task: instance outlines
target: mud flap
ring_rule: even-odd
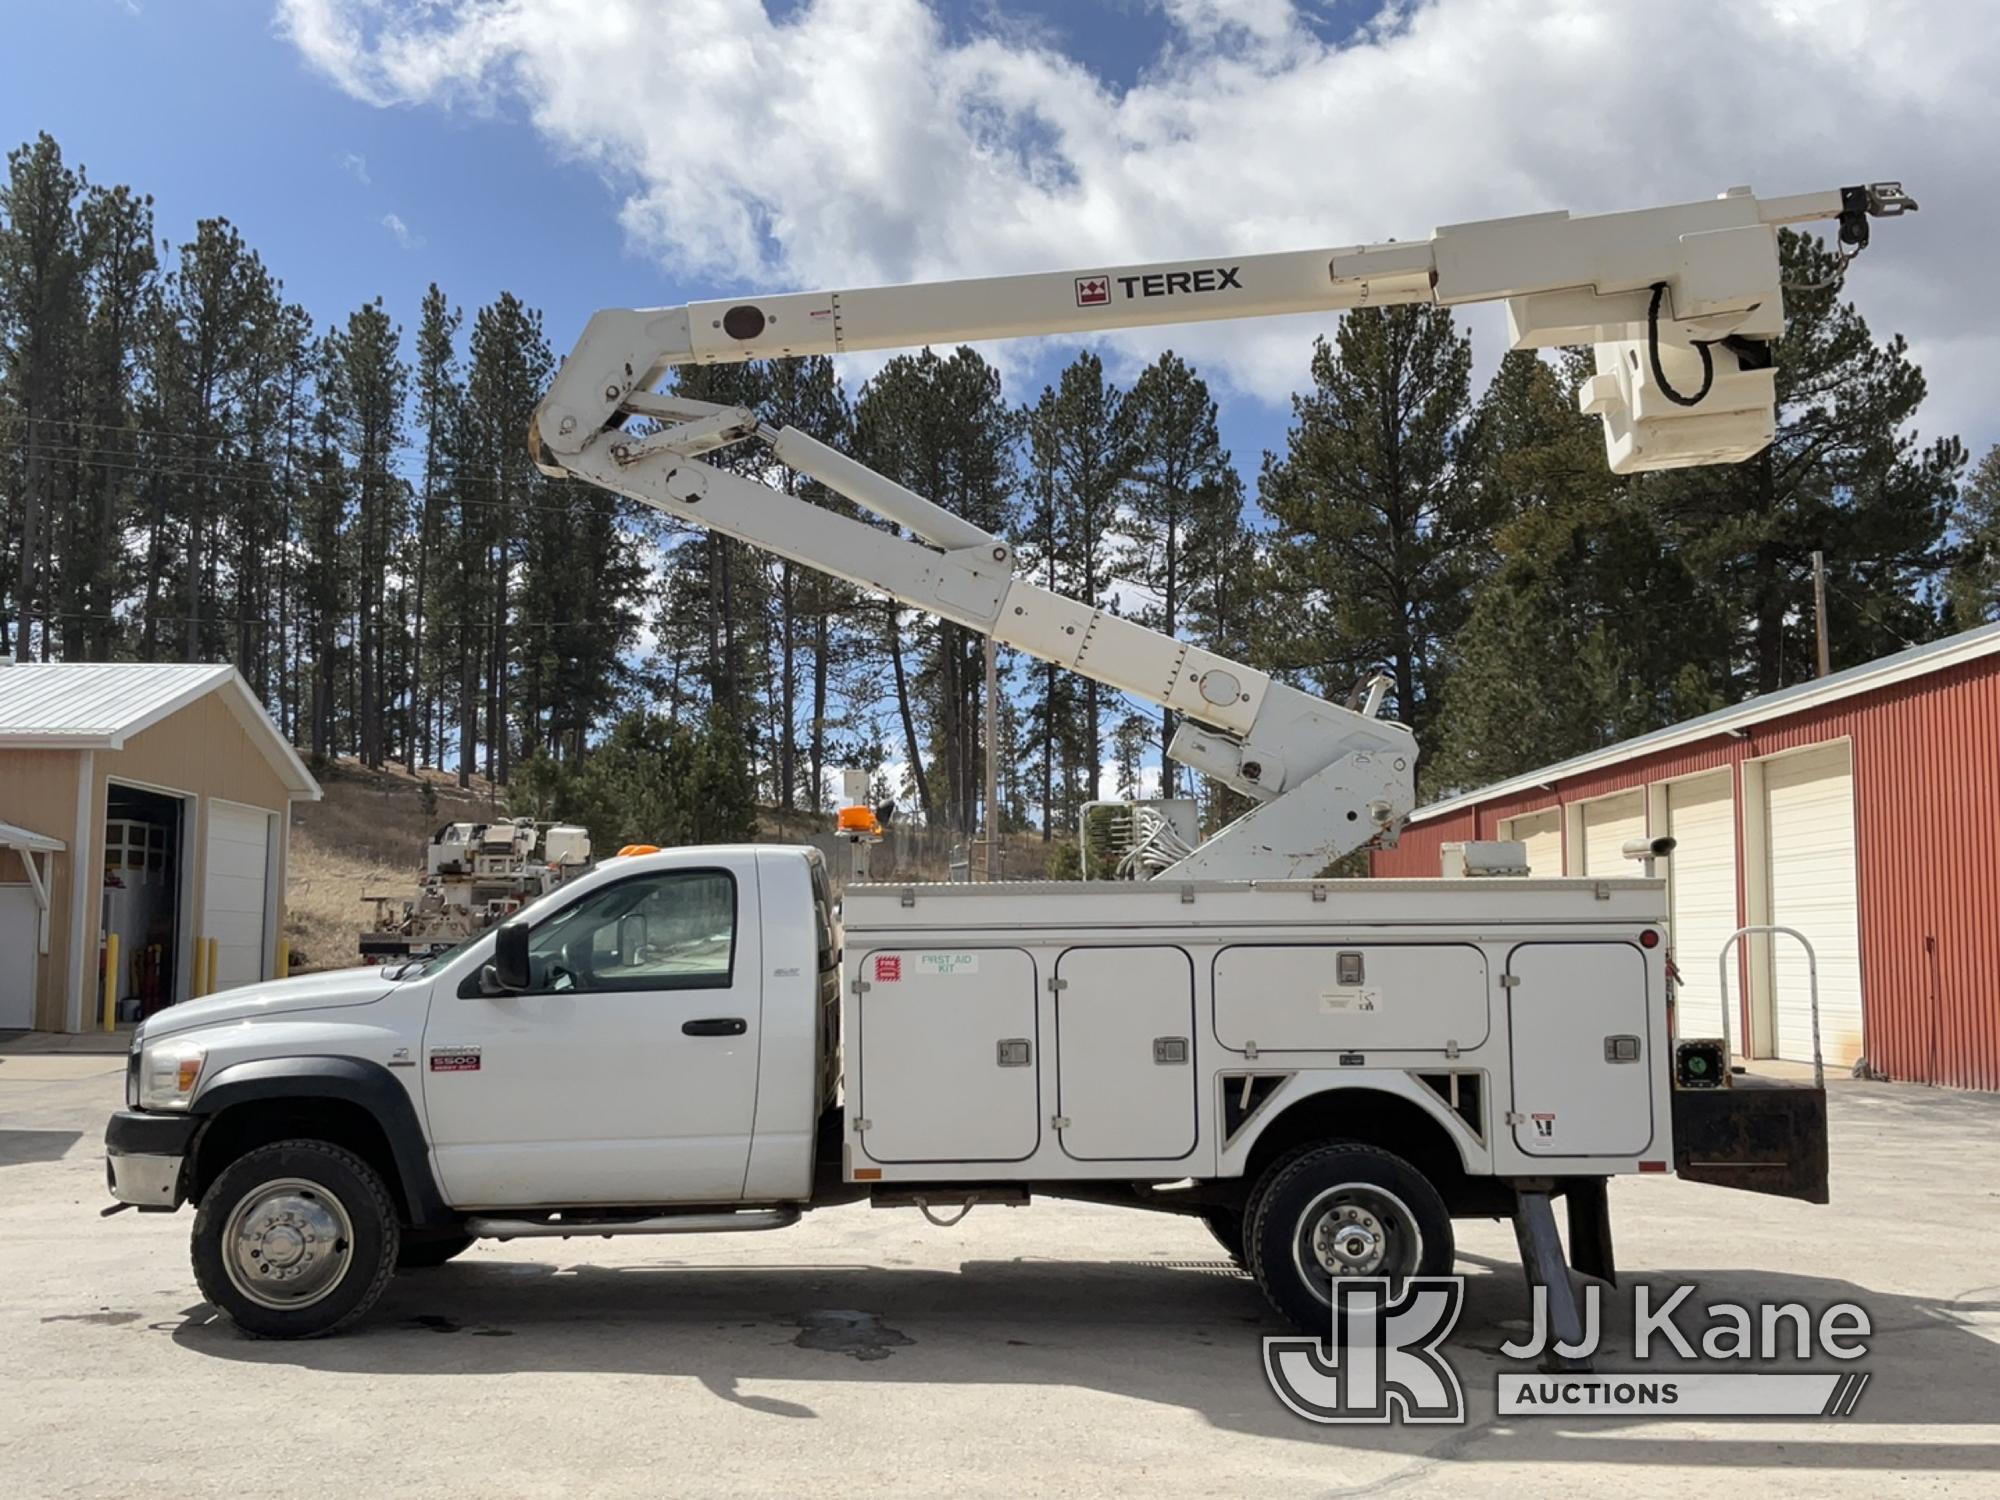
[[[1677,1089],[1671,1096],[1676,1172],[1685,1179],[1821,1204],[1829,1203],[1828,1133],[1826,1091],[1807,1083],[1737,1076],[1728,1087],[1713,1089]]]
[[[1612,1286],[1617,1286],[1615,1259],[1608,1206],[1606,1178],[1571,1179],[1564,1187],[1563,1198],[1567,1212],[1570,1263],[1576,1272],[1599,1279]]]

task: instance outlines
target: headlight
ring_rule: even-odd
[[[161,1111],[186,1110],[205,1064],[206,1048],[192,1041],[168,1039],[143,1048],[139,1070],[138,1107],[145,1110]]]

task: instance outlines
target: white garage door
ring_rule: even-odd
[[[1851,773],[1847,746],[1838,745],[1773,760],[1765,766],[1771,921],[1799,929],[1811,941],[1817,955],[1822,1049],[1827,1065],[1849,1066],[1861,1055],[1863,1042]],[[1777,936],[1771,943],[1778,1057],[1798,1061],[1811,1061],[1809,989],[1805,956],[1796,942]]]
[[[1718,959],[1724,944],[1739,925],[1733,775],[1728,771],[1670,784],[1666,789],[1668,832],[1677,845],[1664,867],[1669,880],[1671,947],[1683,982],[1676,999],[1681,1035],[1714,1036],[1722,1021]],[[1741,1048],[1742,1025],[1733,1013],[1729,1032]],[[1731,998],[1740,999],[1740,988],[1732,981]]]
[[[211,991],[257,982],[263,977],[270,827],[270,813],[211,800],[208,806],[207,858],[200,932],[217,941],[216,971],[210,982]]]
[[[1598,877],[1636,877],[1644,873],[1638,862],[1626,858],[1621,850],[1626,842],[1646,834],[1643,792],[1634,791],[1580,805],[1583,822],[1583,869],[1577,873]]]
[[[30,886],[0,887],[0,1029],[28,1029],[33,1027],[38,950],[39,908]]]
[[[1500,835],[1502,839],[1522,842],[1526,847],[1530,875],[1540,877],[1560,877],[1563,873],[1561,826],[1561,814],[1557,808],[1520,816],[1503,822]]]

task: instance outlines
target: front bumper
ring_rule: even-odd
[[[194,1137],[203,1121],[196,1117],[126,1110],[113,1115],[106,1131],[107,1184],[112,1198],[145,1209],[172,1211],[184,1203],[184,1167]]]

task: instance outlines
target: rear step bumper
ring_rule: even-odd
[[[1829,1202],[1827,1097],[1824,1089],[1808,1083],[1737,1076],[1728,1087],[1701,1090],[1677,1089],[1671,1096],[1676,1172],[1681,1178],[1822,1204]]]

